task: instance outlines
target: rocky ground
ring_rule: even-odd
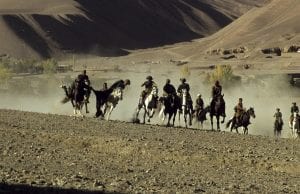
[[[111,193],[115,192],[120,193],[225,193],[300,193],[300,140],[282,139],[276,141],[270,137],[254,136],[247,136],[224,132],[216,132],[178,128],[168,128],[160,126],[142,125],[115,121],[107,122],[92,118],[84,118],[6,110],[0,110],[0,182],[0,193]]]

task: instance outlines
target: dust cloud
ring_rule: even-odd
[[[277,107],[280,108],[283,115],[284,122],[283,137],[289,137],[290,131],[288,124],[291,104],[298,101],[299,88],[290,86],[289,82],[286,76],[270,76],[266,77],[244,76],[241,84],[233,87],[227,87],[223,88],[224,98],[226,102],[226,123],[234,114],[234,107],[240,97],[244,99],[244,105],[247,109],[251,107],[255,108],[256,118],[251,118],[251,124],[249,127],[249,133],[257,135],[273,136],[273,132],[274,114]],[[59,86],[63,83],[70,83],[76,75],[62,74],[53,77],[29,77],[13,80],[11,86],[7,90],[3,90],[0,94],[1,101],[0,108],[5,109],[12,109],[35,112],[69,115],[73,115],[73,109],[70,103],[62,104],[60,102],[64,97],[64,92]],[[135,114],[140,94],[142,90],[141,84],[145,81],[145,77],[150,73],[132,73],[124,72],[112,73],[105,75],[107,76],[92,74],[90,77],[93,87],[98,90],[106,80],[109,86],[118,79],[131,79],[131,85],[125,89],[123,98],[112,113],[111,120],[131,121]],[[193,74],[186,78],[191,87],[191,94],[194,102],[198,93],[201,93],[206,107],[211,100],[211,86],[203,83],[204,77]],[[162,95],[162,88],[165,83],[166,78],[170,78],[173,85],[177,88],[180,83],[180,74],[175,73],[169,74],[159,74],[151,73],[159,88],[159,95]],[[89,107],[90,113],[86,116],[93,117],[95,113],[95,97],[92,92],[90,99]],[[156,116],[151,120],[151,124],[162,124],[162,121]],[[204,124],[204,129],[210,129],[210,122],[208,119]],[[225,129],[225,124],[221,124],[221,130],[229,131],[229,129]],[[194,123],[192,127],[196,129],[198,125]],[[139,117],[142,118],[143,112],[142,110]],[[242,130],[240,127],[239,131],[241,134]]]

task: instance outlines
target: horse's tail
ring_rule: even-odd
[[[229,127],[232,122],[232,119],[230,119],[226,124],[226,129]]]
[[[60,103],[64,104],[70,101],[70,98],[68,97],[66,97],[60,101],[62,102]]]

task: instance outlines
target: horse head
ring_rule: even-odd
[[[185,97],[186,97],[188,92],[187,93],[187,89],[183,88],[185,89],[182,89],[182,96]]]
[[[154,96],[158,96],[158,90],[157,86],[153,86],[152,89],[151,94]]]
[[[250,107],[247,111],[248,114],[254,118],[256,117],[255,112],[253,107]]]

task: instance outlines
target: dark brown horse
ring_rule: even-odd
[[[69,101],[71,102],[72,106],[74,109],[74,115],[77,115],[82,116],[82,108],[85,103],[86,111],[87,114],[88,112],[87,102],[85,100],[86,89],[82,84],[78,82],[74,82],[72,86],[68,87],[65,85],[61,85],[61,87],[65,92],[65,98],[61,101],[63,104],[68,102]]]
[[[235,118],[229,120],[227,124],[226,123],[226,127],[227,129],[230,125],[231,123],[231,132],[234,129],[236,129],[236,132],[239,133],[238,130],[239,127],[243,127],[244,131],[244,134],[248,134],[248,126],[250,123],[250,117],[256,118],[254,117],[256,117],[255,113],[254,108],[250,107],[247,111],[242,114],[240,119],[238,123],[237,123]]]
[[[208,119],[206,119],[206,115],[209,111],[210,113],[210,106],[207,106],[206,108],[198,110],[195,112],[195,116],[196,120],[198,123],[198,128],[200,123],[201,126],[201,129],[203,129],[203,122]]]
[[[225,102],[223,96],[225,95],[220,95],[216,97],[217,98],[213,100],[210,107],[209,108],[210,115],[211,125],[212,130],[214,130],[213,125],[213,118],[215,115],[217,122],[217,130],[220,130],[220,121],[219,121],[221,116],[223,117],[223,121],[222,119],[221,123],[224,123],[226,115],[225,112]]]
[[[170,126],[170,122],[173,117],[172,124],[173,127],[174,125],[177,112],[181,105],[180,98],[175,94],[171,95],[170,95],[163,97],[162,96],[159,100],[163,105],[161,110],[159,114],[160,117],[161,115],[163,122],[168,114],[168,121],[167,126]]]

